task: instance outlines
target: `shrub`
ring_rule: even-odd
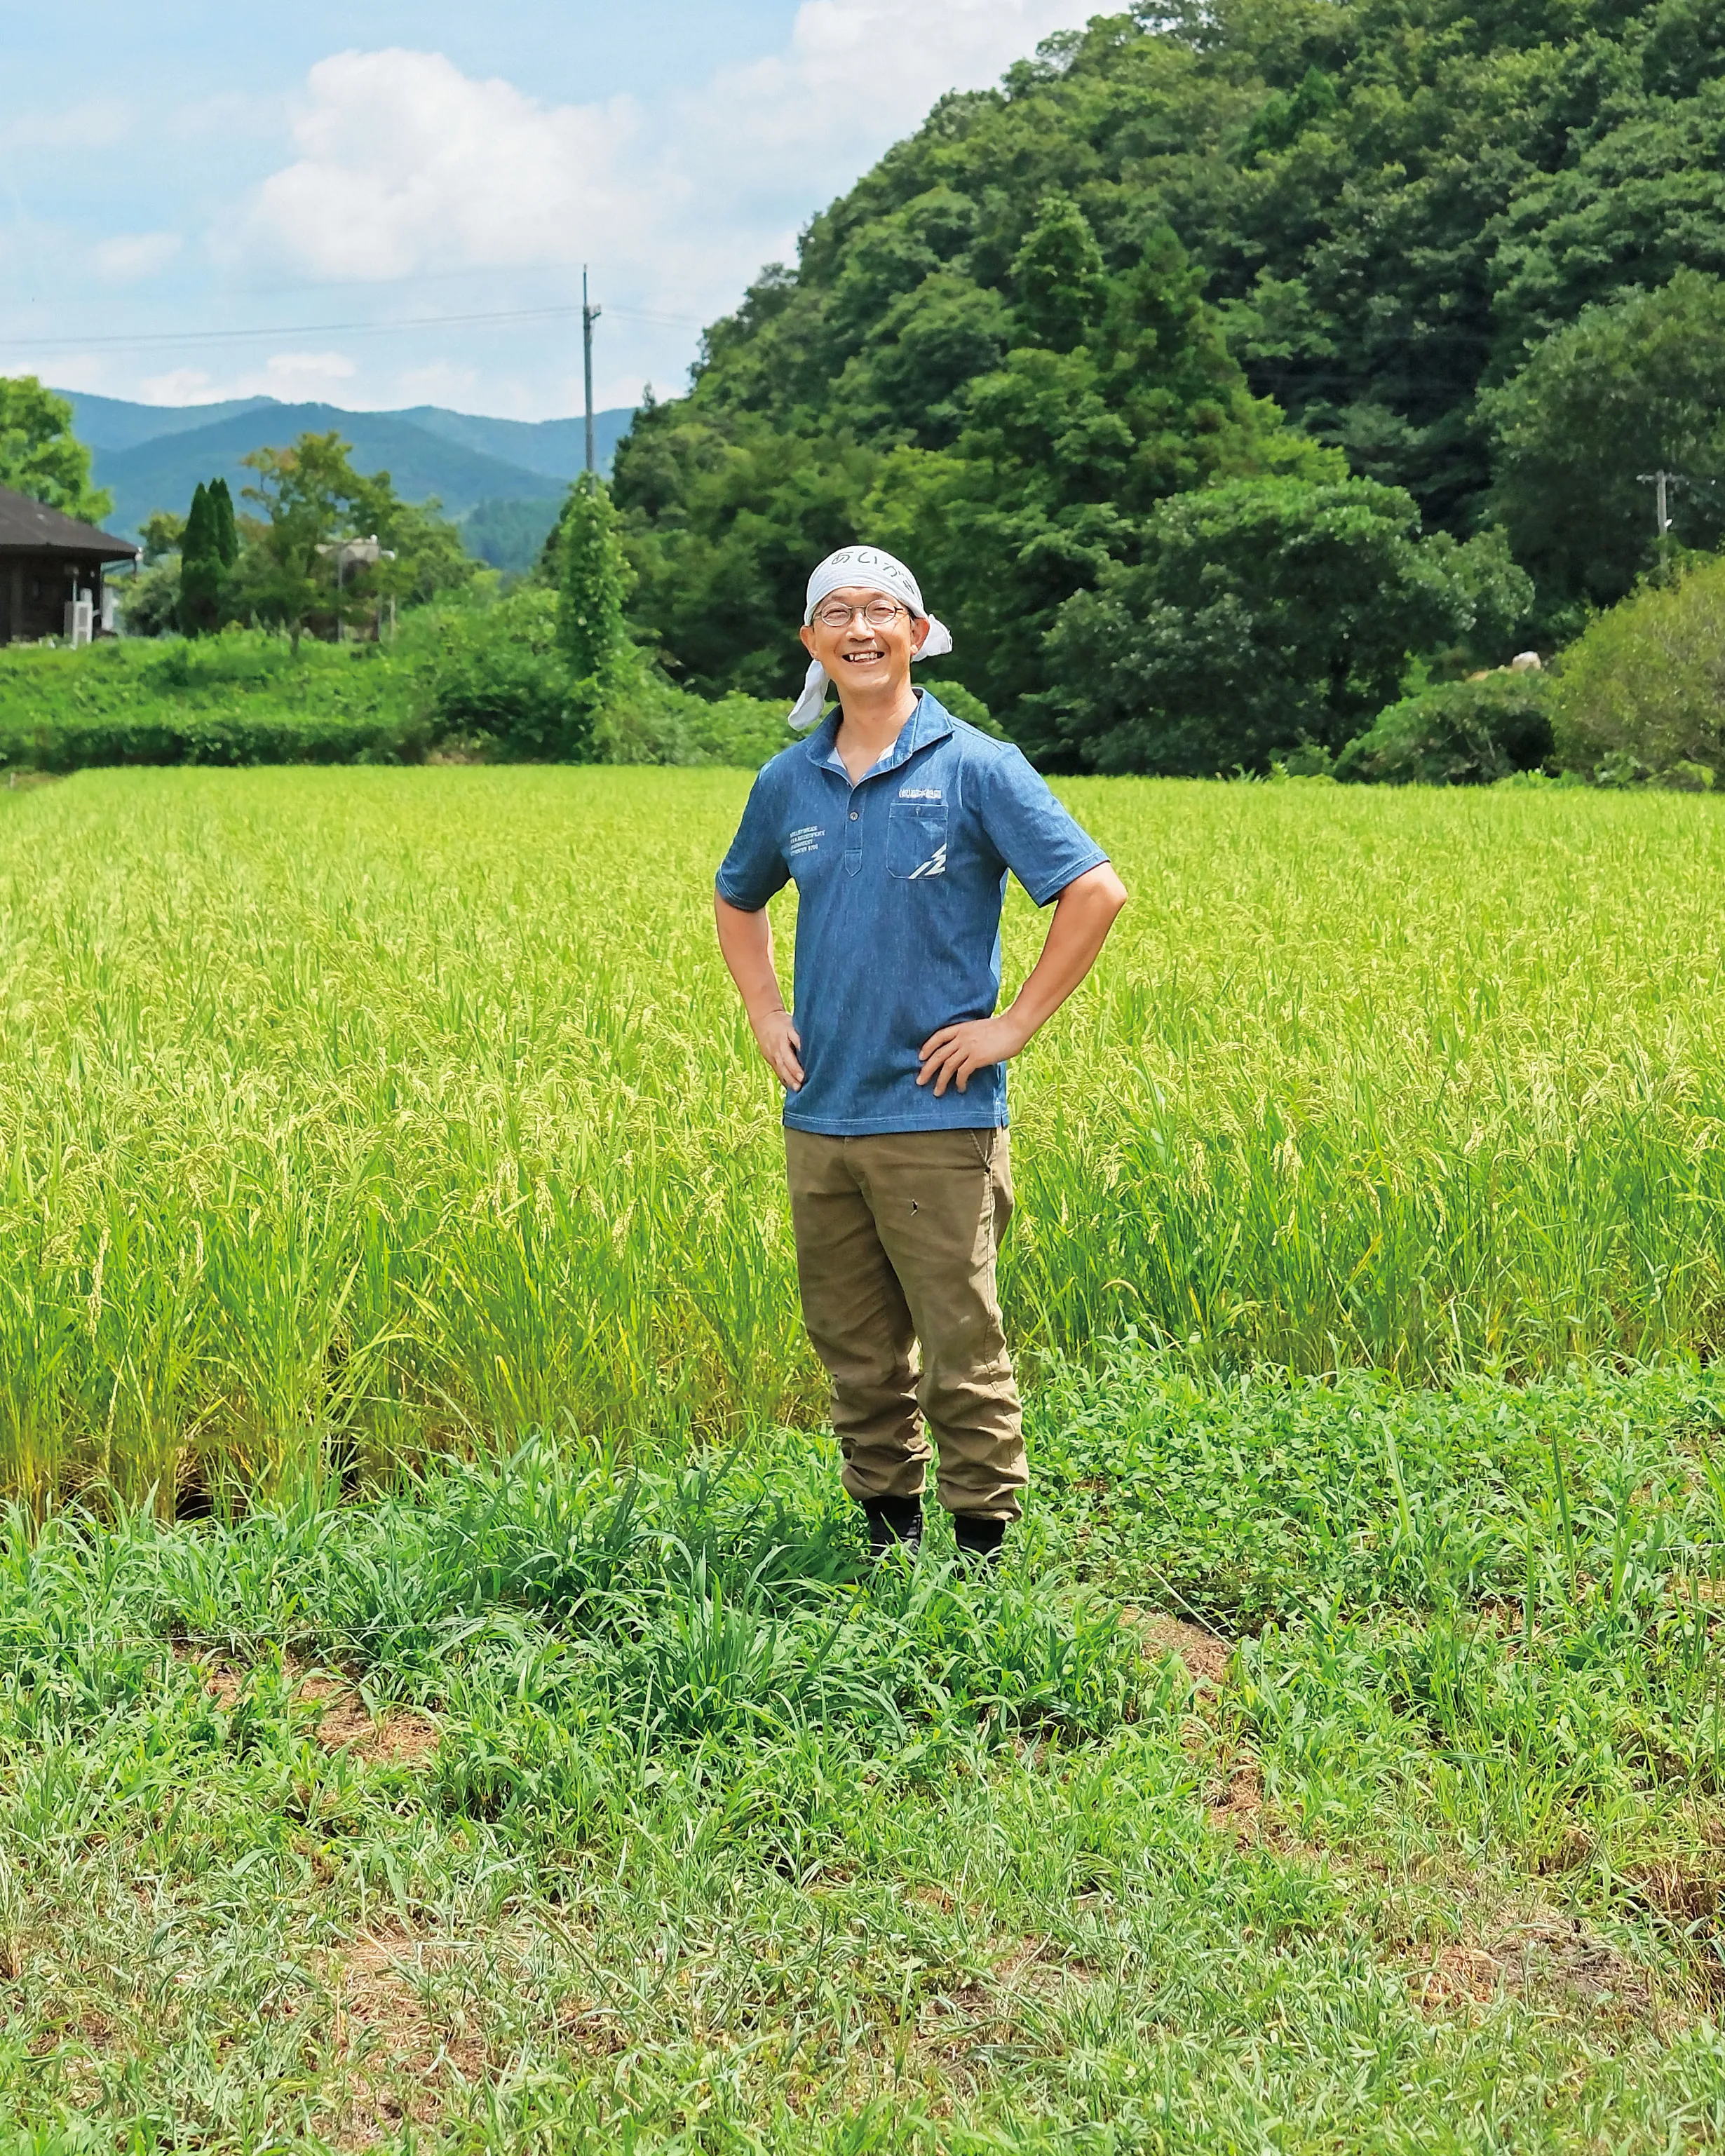
[[[1711,787],[1725,774],[1725,558],[1712,557],[1686,563],[1668,580],[1645,586],[1594,621],[1560,656],[1551,699],[1555,749],[1561,765],[1600,783]]]
[[[150,643],[106,642],[80,650],[18,646],[0,653],[0,765],[58,773],[105,765],[401,762],[423,757],[429,737],[426,721],[415,712],[412,673],[377,645],[304,646],[296,663],[285,639],[233,629],[194,644],[177,639]]]
[[[787,729],[788,698],[759,699],[736,691],[711,701],[676,687],[643,659],[634,678],[622,684],[603,708],[594,726],[593,746],[598,760],[608,763],[717,766],[757,769],[797,738]],[[1008,738],[981,701],[954,680],[931,680],[927,685],[952,713],[998,738]]]
[[[593,747],[598,760],[609,763],[733,767],[756,770],[794,738],[786,728],[787,701],[762,701],[735,691],[712,703],[677,687],[642,659],[603,705],[594,725]]]
[[[1337,778],[1390,783],[1489,784],[1514,774],[1543,767],[1553,752],[1553,736],[1549,714],[1550,685],[1544,675],[1500,670],[1466,680],[1436,685],[1387,707],[1368,732],[1348,744],[1335,762]]]
[[[425,668],[424,709],[438,736],[485,740],[515,757],[581,761],[591,750],[590,719],[572,696],[567,667],[558,643],[558,595],[541,587],[524,587],[493,604],[448,609],[435,624],[435,642]]]

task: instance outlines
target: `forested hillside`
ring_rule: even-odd
[[[1280,651],[1288,628],[1269,592],[1291,563],[1322,558],[1382,632],[1443,670],[1501,661],[1507,639],[1578,621],[1580,604],[1616,598],[1645,563],[1652,515],[1635,460],[1683,455],[1698,475],[1718,455],[1717,393],[1683,378],[1645,422],[1625,387],[1623,339],[1587,333],[1527,388],[1529,357],[1593,308],[1693,270],[1686,313],[1725,326],[1714,276],[1725,264],[1725,8],[1716,0],[1629,7],[1608,0],[1219,0],[1205,8],[1142,5],[1047,45],[996,91],[952,97],[808,229],[794,269],[771,268],[707,340],[691,395],[644,413],[619,459],[617,485],[638,572],[637,618],[695,686],[788,691],[802,663],[789,634],[809,562],[847,537],[870,536],[909,555],[959,639],[951,670],[1050,762],[1134,768],[1224,768],[1236,757],[1207,745],[1203,681],[1214,657]],[[1348,629],[1316,624],[1307,675],[1275,692],[1301,705],[1298,737],[1339,746],[1404,654],[1358,668]],[[1151,636],[1155,711],[1129,738],[1099,672],[1117,616]],[[1679,497],[1679,539],[1712,542],[1725,497],[1699,485]],[[1681,377],[1721,347],[1656,322],[1645,327]],[[1170,497],[1229,480],[1234,510],[1183,518]],[[1276,750],[1273,713],[1228,748],[1250,765]],[[1507,530],[1537,590],[1508,561]]]

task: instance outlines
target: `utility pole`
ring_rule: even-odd
[[[582,308],[585,400],[585,470],[591,474],[596,470],[593,363],[593,326],[603,311],[588,304],[588,271],[584,264],[583,277],[583,305]]]
[[[1681,475],[1661,469],[1654,472],[1637,475],[1638,482],[1654,485],[1656,490],[1656,529],[1662,559],[1665,548],[1665,542],[1671,523],[1669,506],[1669,489],[1687,485],[1690,482]]]

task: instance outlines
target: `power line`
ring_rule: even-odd
[[[23,338],[0,332],[0,346],[11,351],[80,352],[94,346],[113,350],[149,350],[182,346],[326,335],[389,335],[435,328],[510,324],[569,318],[583,312],[578,305],[557,305],[532,309],[480,311],[378,321],[356,321],[240,328],[207,328],[185,331]],[[614,305],[613,313],[668,326],[703,326],[699,318]]]

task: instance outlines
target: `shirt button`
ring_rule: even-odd
[[[850,813],[850,820],[854,821],[858,820],[859,815],[859,812],[853,811]]]

